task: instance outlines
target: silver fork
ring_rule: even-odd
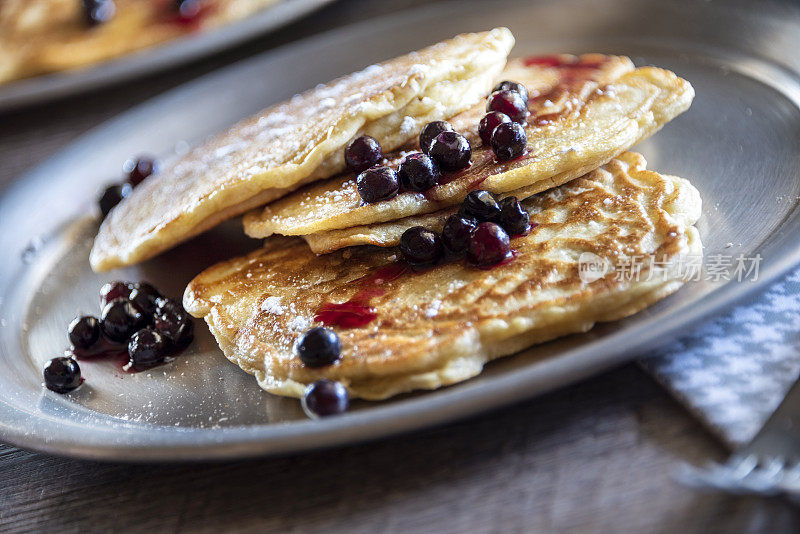
[[[682,465],[676,475],[678,481],[688,486],[700,489],[722,491],[739,495],[783,496],[800,505],[800,380],[790,390],[783,401],[761,430],[751,442],[735,452],[724,464],[710,463],[703,467],[697,467],[686,464]]]

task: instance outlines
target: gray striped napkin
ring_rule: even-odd
[[[642,361],[642,365],[729,445],[735,447],[750,441],[777,407],[800,374],[800,268],[770,287],[766,292],[749,299],[727,313],[717,317],[676,342],[661,355]]]

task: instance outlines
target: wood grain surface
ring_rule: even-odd
[[[678,463],[723,459],[727,453],[685,411],[633,364],[543,397],[440,428],[372,443],[296,456],[241,462],[185,465],[131,465],[94,463],[39,455],[0,444],[0,532],[366,532],[616,532],[800,532],[800,513],[785,502],[696,493],[680,486],[671,479]],[[334,27],[421,4],[421,0],[370,1],[353,0],[336,3],[269,36],[181,68],[51,104],[0,115],[0,189],[87,130],[153,96],[231,62]]]

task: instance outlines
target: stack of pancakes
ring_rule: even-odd
[[[509,30],[503,28],[461,36],[333,81],[263,111],[199,145],[135,189],[103,222],[90,257],[93,269],[104,270],[140,262],[231,217],[243,214],[246,234],[267,239],[261,249],[207,268],[188,285],[183,304],[192,315],[204,318],[228,358],[256,377],[262,389],[282,395],[301,396],[306,385],[324,377],[342,382],[354,398],[379,399],[415,389],[432,389],[477,376],[487,361],[557,337],[590,329],[598,321],[612,321],[636,312],[680,288],[684,281],[683,262],[703,251],[695,224],[700,215],[700,194],[687,180],[646,170],[644,157],[628,150],[688,108],[694,95],[690,84],[668,71],[653,67],[635,68],[628,58],[594,54],[505,60],[514,42]],[[448,261],[416,271],[403,262],[396,247],[405,229],[420,225],[438,232],[468,194],[477,189],[519,198],[530,216],[532,231],[512,239],[514,259],[487,270],[459,261]],[[354,174],[345,171],[343,148],[362,134],[379,140],[388,165],[396,167],[404,155],[417,150],[420,130],[433,120],[446,120],[472,144],[472,164],[424,192],[402,191],[392,199],[368,204],[359,197]],[[491,88],[501,79],[525,84],[531,96],[526,131],[528,148],[522,157],[500,163],[476,133]],[[332,327],[341,339],[342,356],[335,364],[315,369],[304,365],[292,351],[296,340],[311,327],[320,325],[322,308],[349,302],[361,306],[365,320],[345,322]],[[581,268],[587,257],[601,261],[604,271],[583,277]],[[618,267],[637,263],[636,276],[620,276]]]

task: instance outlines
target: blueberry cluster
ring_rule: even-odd
[[[378,141],[368,135],[358,137],[345,148],[345,160],[350,170],[358,174],[356,181],[357,189],[363,201],[373,203],[392,199],[402,190],[422,192],[440,183],[442,172],[456,172],[469,166],[472,153],[471,145],[464,136],[454,131],[452,125],[445,121],[433,121],[424,127],[419,136],[420,151],[404,156],[396,170],[386,165],[378,165],[383,159],[382,149]],[[528,92],[524,85],[511,81],[503,81],[495,87],[487,102],[487,113],[480,121],[478,132],[484,144],[490,146],[499,161],[515,159],[524,153],[527,143],[527,136],[523,126],[528,116]]]
[[[139,158],[127,160],[123,165],[123,171],[126,177],[126,181],[108,186],[103,192],[98,201],[103,219],[107,216],[114,207],[131,193],[133,188],[137,186],[149,176],[154,173],[157,167],[157,163],[153,158],[147,157],[139,157]]]
[[[145,282],[135,283],[117,281],[105,284],[100,293],[102,310],[99,318],[92,316],[80,316],[71,322],[68,332],[73,354],[79,356],[99,356],[127,351],[129,367],[137,370],[147,368],[164,362],[167,357],[185,349],[193,340],[193,323],[179,302],[165,297],[153,286]],[[72,356],[52,359],[44,369],[45,385],[51,390],[62,393],[75,389],[80,383],[80,368]]]
[[[505,161],[517,158],[524,153],[527,143],[527,136],[523,126],[529,114],[528,109],[529,99],[527,89],[521,84],[511,81],[503,81],[495,87],[493,92],[487,100],[486,115],[480,120],[478,132],[484,145],[490,146],[499,161]]]
[[[383,158],[382,150],[377,140],[368,136],[362,136],[354,140],[345,150],[345,159],[348,166],[353,172],[359,173],[356,180],[357,188],[360,196],[366,203],[373,203],[394,198],[401,189],[419,192],[427,190],[439,183],[443,172],[454,172],[469,166],[472,152],[471,146],[466,138],[453,130],[452,126],[445,121],[435,121],[426,125],[422,130],[419,137],[421,152],[414,152],[404,157],[396,170],[386,165],[377,165]]]
[[[341,343],[337,334],[331,330],[323,327],[314,327],[303,334],[296,342],[294,348],[297,357],[308,367],[316,368],[331,365],[341,358]],[[349,407],[349,398],[346,388],[340,383],[331,380],[323,379],[310,384],[305,390],[301,401],[303,409],[309,417],[315,418],[344,413]]]
[[[525,233],[529,228],[529,215],[515,196],[498,201],[492,193],[484,190],[477,190],[470,193],[463,202],[457,214],[451,215],[445,222],[441,236],[431,230],[420,226],[410,228],[403,233],[400,242],[400,250],[404,258],[415,268],[432,266],[446,256],[453,258],[466,256],[471,263],[481,267],[494,265],[506,259],[510,252],[510,236]]]
[[[102,336],[114,343],[127,345],[130,366],[142,368],[162,363],[167,356],[181,351],[189,345],[193,338],[193,323],[179,302],[165,297],[153,286],[145,282],[135,283],[117,281],[105,284],[101,290],[101,301],[102,311],[98,325]],[[70,328],[70,339],[76,349],[91,350],[93,345],[85,343],[92,338],[75,339]],[[87,318],[83,317],[75,320],[73,326],[80,324]]]

